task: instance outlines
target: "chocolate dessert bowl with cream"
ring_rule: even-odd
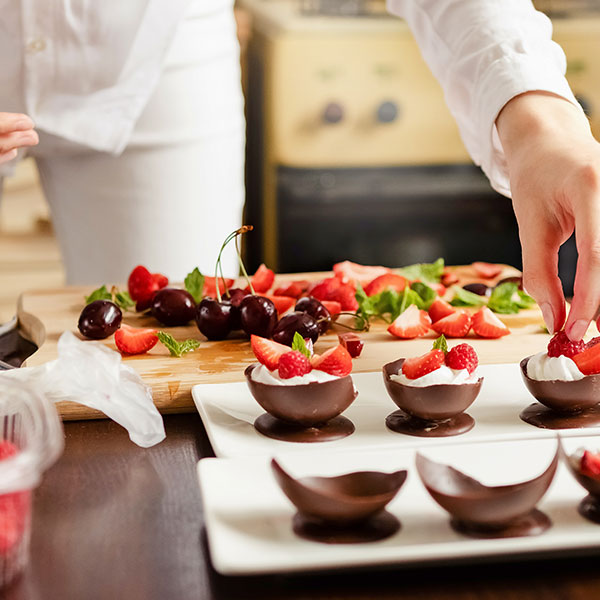
[[[293,530],[298,536],[315,541],[327,543],[363,543],[384,539],[396,533],[400,527],[398,519],[385,510],[385,506],[394,498],[406,480],[407,470],[402,470],[390,473],[374,471],[360,471],[333,477],[308,477],[294,478],[273,458],[271,464],[274,476],[282,490],[298,511],[293,520]]]
[[[474,419],[464,411],[473,403],[480,391],[483,378],[476,375],[478,360],[474,350],[469,344],[460,344],[449,350],[443,334],[435,342],[431,351],[419,357],[407,359],[402,358],[382,366],[386,390],[399,409],[386,417],[386,424],[389,429],[398,433],[424,437],[442,437],[458,435],[466,432],[474,427]]]
[[[527,357],[519,363],[523,380],[528,390],[539,401],[532,404],[521,412],[520,417],[523,421],[540,428],[553,429],[563,429],[600,426],[600,343],[600,337],[595,338],[586,344],[582,341],[571,342],[563,331],[554,335],[548,345],[547,351]]]
[[[266,412],[255,419],[254,428],[265,436],[284,441],[295,442],[319,442],[336,440],[350,435],[355,429],[351,421],[340,414],[352,404],[358,393],[351,378],[352,358],[342,344],[332,348],[320,355],[312,354],[301,336],[296,334],[291,348],[285,345],[257,336],[251,336],[251,345],[258,362],[248,366],[244,372],[251,395]]]
[[[469,537],[482,538],[500,538],[539,535],[549,528],[552,524],[549,518],[535,507],[548,489],[556,472],[559,456],[559,447],[547,468],[538,476],[526,481],[507,485],[487,486],[451,466],[435,462],[417,452],[416,467],[420,478],[429,493],[436,502],[451,515],[451,525],[454,530]]]
[[[600,524],[600,451],[592,451],[581,448],[569,456],[561,445],[561,454],[569,470],[581,486],[588,492],[587,496],[583,498],[578,507],[578,511],[584,518],[595,523]]]

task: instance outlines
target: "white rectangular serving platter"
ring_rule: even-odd
[[[475,427],[465,434],[449,437],[427,438],[398,434],[387,429],[384,418],[397,408],[385,390],[382,374],[378,372],[357,374],[352,376],[359,394],[355,401],[343,414],[354,422],[356,429],[353,434],[341,440],[319,443],[291,443],[270,439],[257,432],[253,426],[254,420],[264,412],[251,395],[246,383],[202,384],[194,386],[192,390],[193,399],[202,419],[214,451],[218,457],[256,456],[285,452],[317,452],[348,451],[366,448],[387,448],[424,447],[506,439],[552,438],[556,435],[555,431],[536,428],[519,419],[520,412],[535,400],[525,388],[518,364],[481,365],[478,371],[484,379],[480,394],[467,412],[475,419]],[[600,434],[600,428],[560,430],[563,436]]]
[[[229,459],[204,458],[197,466],[211,557],[216,570],[225,575],[249,575],[383,565],[407,566],[488,557],[492,558],[533,555],[537,557],[546,553],[576,551],[596,551],[600,549],[600,526],[587,521],[577,513],[577,505],[586,494],[561,461],[550,489],[537,506],[552,519],[553,526],[540,536],[485,540],[464,537],[450,528],[448,514],[432,500],[422,484],[414,466],[415,449],[399,448],[394,451],[369,450],[345,453],[322,453],[317,462],[312,454],[287,453],[278,457],[282,465],[294,476],[321,475],[329,476],[351,471],[375,469],[388,472],[405,468],[409,470],[407,481],[387,509],[401,521],[401,530],[388,539],[372,543],[339,545],[317,543],[297,537],[292,530],[292,519],[295,509],[277,485],[270,471],[270,456]],[[488,485],[508,484],[530,479],[543,471],[552,459],[556,446],[556,439],[538,439],[429,447],[421,451],[430,458],[456,467]],[[600,441],[597,437],[583,436],[562,440],[568,454],[580,447],[597,448]]]

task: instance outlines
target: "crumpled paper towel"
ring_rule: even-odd
[[[62,334],[58,342],[58,359],[35,367],[26,367],[0,372],[0,377],[10,377],[34,386],[45,394],[51,401],[72,401],[98,410],[128,430],[130,439],[140,447],[149,447],[159,443],[165,438],[164,422],[153,402],[151,389],[132,368],[123,364],[120,354],[99,343],[79,340],[73,333],[67,331]]]

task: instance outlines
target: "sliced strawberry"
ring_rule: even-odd
[[[131,297],[134,301],[144,300],[151,296],[156,289],[158,289],[155,285],[152,275],[148,269],[141,265],[137,265],[132,271],[128,279],[128,290]]]
[[[471,316],[467,313],[463,311],[457,311],[452,314],[442,318],[433,323],[432,327],[437,333],[444,334],[446,337],[455,338],[465,337],[471,328],[472,323]]]
[[[251,347],[257,360],[271,371],[277,370],[280,357],[284,354],[290,352],[290,347],[256,335],[251,335]]]
[[[330,277],[332,278],[327,278],[316,283],[308,290],[309,295],[321,301],[326,300],[332,300],[335,292],[342,284],[341,280],[336,277]]]
[[[484,262],[475,262],[471,265],[475,271],[477,275],[485,279],[491,279],[496,277],[502,272],[503,268],[501,265]]]
[[[159,273],[155,273],[151,275],[154,283],[157,287],[157,290],[162,289],[168,285],[169,281],[169,279],[164,275]]]
[[[499,338],[510,333],[510,329],[487,307],[483,307],[472,316],[472,323],[473,331],[477,336],[485,338]]]
[[[391,271],[390,269],[382,266],[368,266],[362,265],[348,261],[344,261],[333,265],[333,271],[336,277],[345,283],[349,283],[355,286],[358,281],[363,286],[377,277]]]
[[[339,345],[328,350],[321,355],[313,355],[311,362],[313,369],[320,370],[335,376],[343,377],[350,374],[352,370],[352,357],[343,345]]]
[[[445,267],[441,278],[441,282],[446,288],[453,284],[458,282],[459,279],[455,272],[447,267]]]
[[[208,297],[216,297],[216,286],[217,286],[215,277],[205,276],[204,279],[203,296]],[[219,290],[221,294],[225,294],[225,285],[223,281],[219,276],[218,280]],[[228,290],[233,285],[235,281],[234,279],[226,278],[225,281]]]
[[[352,358],[357,358],[361,353],[364,346],[364,342],[361,339],[356,333],[352,332],[345,332],[338,335],[339,342],[347,349]]]
[[[155,346],[158,341],[157,333],[157,329],[141,328],[136,328],[122,323],[120,328],[115,333],[114,337],[116,346],[121,353],[130,355],[143,354]]]
[[[357,310],[359,305],[355,297],[356,292],[354,287],[349,284],[342,284],[334,293],[331,299],[339,303],[343,311],[349,311],[353,312]]]
[[[261,264],[255,273],[251,278],[252,285],[256,294],[262,294],[268,291],[273,285],[275,277],[275,273],[263,264]]]
[[[587,450],[585,450],[582,456],[580,465],[581,473],[589,477],[596,479],[600,478],[600,453],[593,453]]]
[[[436,370],[443,365],[444,365],[445,355],[443,351],[439,349],[434,349],[421,356],[405,359],[402,365],[402,372],[408,379],[416,379]]]
[[[341,304],[339,302],[331,300],[320,300],[321,304],[328,310],[332,318],[335,318],[342,310]]]
[[[16,445],[11,442],[7,440],[0,440],[0,461],[14,456],[18,453],[18,449]]]
[[[404,312],[399,315],[391,325],[387,329],[391,334],[399,338],[406,339],[412,339],[423,335],[428,332],[431,326],[431,319],[426,311],[418,309],[416,305],[410,305]]]
[[[572,359],[576,364],[579,369],[584,375],[588,375],[600,373],[600,344],[591,347],[572,357]]]
[[[433,323],[443,318],[456,312],[455,308],[447,302],[440,298],[436,298],[431,305],[429,309],[429,315]]]
[[[291,283],[291,284],[284,286],[279,287],[274,290],[273,295],[276,296],[287,296],[296,299],[300,297],[304,291],[301,286],[295,283]]]
[[[270,299],[274,303],[278,313],[278,315],[281,315],[294,306],[296,301],[295,298],[288,296],[280,296],[276,295],[260,294]]]
[[[436,292],[439,297],[443,297],[445,295],[447,290],[446,286],[442,283],[435,283],[430,286],[436,291]]]
[[[368,284],[364,289],[367,296],[372,296],[387,289],[392,289],[398,291],[403,291],[407,284],[407,280],[400,275],[392,273],[387,273],[377,277]]]

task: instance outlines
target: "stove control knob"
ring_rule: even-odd
[[[322,114],[322,119],[325,123],[330,124],[334,124],[338,123],[343,120],[344,114],[344,110],[341,104],[334,102],[329,102],[326,106]]]
[[[399,111],[398,106],[394,101],[383,101],[378,107],[376,113],[376,118],[378,122],[383,123],[389,123],[393,122],[397,119]]]

